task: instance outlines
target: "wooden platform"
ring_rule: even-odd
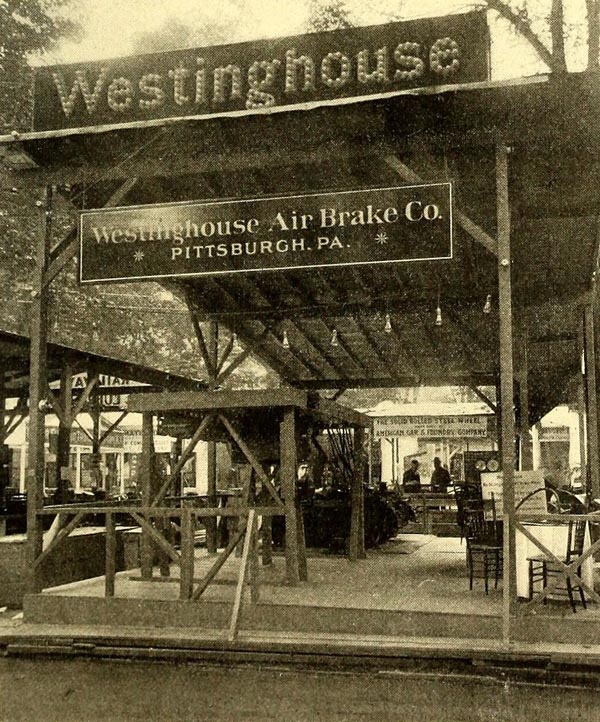
[[[464,558],[464,547],[458,539],[444,539],[423,535],[402,535],[397,540],[369,553],[367,561],[351,563],[343,557],[316,555],[309,558],[309,581],[294,587],[285,584],[285,559],[276,556],[272,566],[261,569],[261,601],[255,606],[247,598],[242,611],[241,629],[247,632],[295,634],[348,634],[361,638],[373,635],[391,637],[477,639],[500,639],[502,591],[498,589],[485,596],[481,583],[470,593]],[[121,572],[116,577],[116,597],[107,599],[103,597],[104,582],[102,577],[65,585],[25,598],[24,617],[28,625],[84,625],[110,627],[195,629],[199,635],[227,627],[231,614],[238,560],[232,557],[223,568],[218,583],[210,587],[200,601],[179,601],[177,577],[164,581],[141,582],[138,572]],[[515,639],[532,642],[600,644],[600,612],[592,606],[573,615],[566,604],[550,604],[536,614],[520,619],[515,630]],[[196,576],[200,578],[212,559],[202,550],[196,550]]]

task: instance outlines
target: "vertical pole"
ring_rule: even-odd
[[[600,497],[600,455],[599,450],[597,384],[596,371],[594,314],[593,305],[586,305],[584,312],[585,372],[586,382],[587,410],[587,452],[592,499]]]
[[[524,322],[520,335],[520,346],[521,352],[519,374],[519,381],[520,427],[519,431],[520,441],[520,470],[533,470],[533,465],[532,446],[530,436],[529,397],[528,396],[528,374],[529,370],[528,355],[528,325]]]
[[[216,442],[210,440],[207,445],[207,481],[208,503],[209,507],[214,508],[217,506],[217,465]],[[207,369],[209,376],[209,388],[213,390],[216,377],[216,369],[218,361],[218,322],[211,320],[209,323],[209,327],[207,348],[212,368]],[[207,550],[209,554],[213,554],[217,552],[217,517],[206,519],[206,526]]]
[[[115,517],[112,512],[106,512],[106,535],[105,558],[105,597],[113,597],[115,592],[116,558],[116,538]]]
[[[181,511],[181,558],[180,581],[180,600],[187,600],[191,599],[193,588],[194,562],[194,519],[192,515],[192,509],[188,507],[183,507]]]
[[[580,363],[580,368],[578,380],[578,420],[580,463],[581,478],[585,485],[586,493],[591,492],[587,471],[586,436],[586,398],[584,354],[584,344],[583,323],[581,322],[578,328],[578,335],[577,342],[578,356]]]
[[[101,453],[100,430],[101,421],[100,396],[98,388],[98,383],[92,392],[90,400],[90,413],[92,420],[92,442],[91,471],[94,482],[98,489],[102,489],[105,487],[101,466]],[[88,380],[92,377],[93,371],[88,371]]]
[[[65,492],[68,481],[64,478],[63,469],[70,466],[70,450],[71,430],[73,421],[72,416],[72,366],[67,362],[65,362],[61,371],[60,404],[64,416],[59,421],[57,441],[56,464],[56,476],[55,480],[57,489],[56,500],[57,503],[63,503],[67,500]]]
[[[350,561],[355,561],[365,557],[364,534],[364,506],[363,465],[365,432],[362,427],[354,428],[354,454],[355,456],[351,490],[351,520],[349,554]]]
[[[153,413],[144,411],[142,421],[142,456],[140,474],[140,479],[142,486],[142,507],[147,508],[151,505],[151,485],[153,469],[153,453],[154,449],[153,436]],[[141,574],[142,578],[148,580],[152,578],[153,566],[153,544],[151,539],[146,531],[142,529],[141,536]]]
[[[6,399],[5,376],[5,372],[0,369],[0,448],[0,477],[0,507],[4,507],[5,497],[5,489],[10,483],[10,478],[9,459],[5,454],[5,450],[4,445],[6,441],[7,434],[6,413]]]
[[[501,463],[503,478],[504,563],[503,568],[503,642],[510,643],[512,621],[516,614],[517,595],[516,586],[515,514],[514,465],[515,455],[514,440],[515,436],[513,406],[514,389],[511,266],[510,215],[508,176],[508,149],[500,139],[496,141],[497,224],[498,258],[500,370],[500,396],[502,412],[500,437],[502,441]]]
[[[41,591],[41,577],[38,569],[34,563],[42,550],[42,539],[43,531],[38,512],[43,507],[45,466],[45,411],[43,407],[47,391],[47,352],[49,292],[44,283],[44,275],[48,265],[52,219],[52,188],[47,185],[44,200],[38,204],[42,214],[39,225],[36,254],[36,276],[32,296],[30,330],[29,438],[27,480],[27,566],[28,572],[27,591],[33,593]]]
[[[281,486],[285,508],[285,551],[287,578],[289,584],[296,585],[300,582],[299,569],[298,544],[298,526],[296,500],[296,476],[297,470],[295,424],[295,409],[286,407],[283,411],[283,418],[280,425],[280,464]]]
[[[175,466],[183,451],[182,446],[182,439],[179,437],[173,441],[171,449],[171,469]],[[176,497],[180,497],[183,495],[182,476],[181,470],[176,476],[174,480],[174,487],[173,492]]]

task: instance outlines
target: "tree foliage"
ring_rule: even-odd
[[[76,32],[79,26],[72,18],[72,14],[75,10],[77,0],[0,0],[0,127],[13,129],[27,127],[31,104],[31,71],[27,60],[33,55],[50,51],[57,41]]]

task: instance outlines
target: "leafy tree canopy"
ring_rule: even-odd
[[[77,9],[77,0],[0,0],[0,128],[21,128],[27,125],[30,109],[30,95],[31,75],[28,63],[30,56],[50,51],[58,40],[76,32],[79,26],[73,19]]]

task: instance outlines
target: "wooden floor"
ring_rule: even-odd
[[[499,638],[501,634],[502,588],[485,594],[482,581],[477,580],[473,591],[469,591],[464,545],[458,538],[439,538],[429,535],[404,534],[376,550],[369,550],[367,560],[351,563],[343,556],[314,553],[308,559],[309,580],[294,588],[285,583],[285,559],[277,554],[271,567],[261,567],[260,603],[254,606],[246,598],[241,621],[242,629],[258,631],[428,637]],[[231,614],[239,560],[232,556],[199,602],[179,602],[178,568],[172,567],[170,580],[161,581],[156,568],[157,581],[141,582],[138,570],[118,573],[114,599],[104,599],[104,581],[101,577],[60,586],[26,598],[24,609],[26,622],[58,624],[114,624],[153,627],[226,628]],[[600,612],[594,605],[573,615],[567,603],[555,602],[520,620],[517,626],[529,641],[561,640],[566,643],[589,640],[600,644]],[[196,549],[195,576],[200,579],[213,562],[204,549]]]

